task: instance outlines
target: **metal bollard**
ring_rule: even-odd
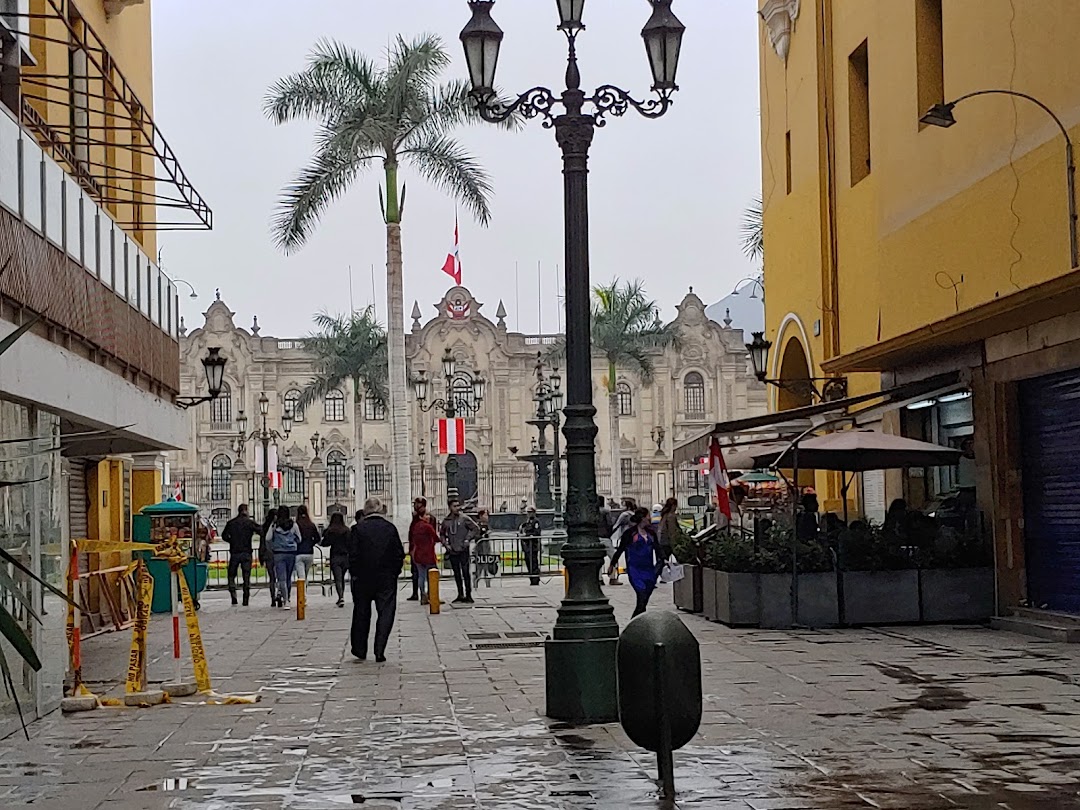
[[[305,620],[306,612],[306,582],[303,578],[296,581],[297,596],[296,617],[299,622]]]
[[[437,568],[432,568],[428,571],[429,603],[429,607],[430,615],[436,615],[440,613],[440,607],[439,588],[440,576]]]

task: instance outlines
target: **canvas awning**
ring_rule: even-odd
[[[918,399],[927,398],[953,390],[960,384],[959,372],[944,374],[878,391],[833,401],[724,422],[718,422],[714,426],[679,443],[673,449],[673,466],[691,464],[706,454],[712,437],[729,438],[748,435],[763,442],[772,437],[794,438],[815,425],[846,416],[857,417],[866,411],[884,411]],[[859,405],[870,405],[867,409],[851,410]]]
[[[809,437],[798,443],[797,458],[795,448],[790,447],[778,453],[767,452],[754,458],[759,467],[792,468],[797,460],[799,469],[826,470],[856,472],[875,470],[944,466],[959,464],[961,452],[952,448],[873,430],[857,429],[840,431],[826,435]]]

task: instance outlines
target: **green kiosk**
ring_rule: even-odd
[[[199,594],[206,588],[208,580],[208,563],[197,559],[196,551],[199,523],[198,519],[199,509],[196,505],[170,499],[160,503],[146,506],[133,519],[133,540],[140,543],[159,544],[176,536],[189,558],[184,568],[184,574],[197,609],[199,605]],[[154,591],[151,609],[152,613],[171,613],[170,571],[167,561],[154,558],[151,552],[139,551],[133,553],[146,561],[148,571],[154,580]]]

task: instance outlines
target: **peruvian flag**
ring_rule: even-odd
[[[709,484],[716,487],[716,493],[718,510],[727,517],[729,522],[732,518],[731,507],[728,492],[729,480],[728,473],[717,437],[713,437],[709,451]]]
[[[457,216],[455,215],[454,242],[452,249],[448,254],[441,270],[454,279],[456,285],[461,286],[462,275],[461,264],[459,254],[459,233]]]
[[[439,418],[438,423],[438,451],[440,455],[453,455],[465,453],[465,420],[461,418]]]
[[[283,489],[284,485],[283,476],[282,472],[278,471],[269,473],[269,488],[275,490]]]

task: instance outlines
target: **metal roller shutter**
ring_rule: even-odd
[[[1080,371],[1023,381],[1020,387],[1023,458],[1024,526],[1026,561],[1030,602],[1034,606],[1080,614]]]
[[[71,538],[75,539],[86,538],[88,534],[88,498],[86,472],[86,461],[82,459],[65,459],[68,472],[68,522]]]

